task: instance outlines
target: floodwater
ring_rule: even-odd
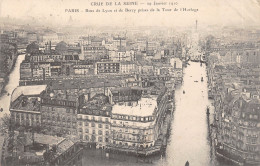
[[[187,161],[189,161],[189,164],[193,166],[204,166],[217,165],[211,148],[210,143],[208,125],[208,119],[206,113],[207,106],[209,106],[212,114],[213,110],[211,103],[208,99],[207,84],[206,67],[204,63],[201,67],[200,63],[193,62],[189,62],[190,64],[184,70],[184,81],[182,85],[176,89],[175,100],[176,108],[173,119],[171,129],[172,127],[170,139],[168,144],[166,152],[166,157],[157,165],[178,166],[184,166]],[[203,76],[203,81],[200,80]]]
[[[190,64],[184,70],[184,83],[175,90],[175,100],[176,108],[173,114],[173,119],[171,129],[171,135],[169,139],[165,157],[160,160],[152,162],[154,164],[136,163],[134,157],[132,162],[109,160],[105,158],[98,158],[93,157],[91,162],[88,158],[86,164],[95,165],[94,163],[100,165],[104,164],[105,165],[145,165],[168,166],[184,166],[187,160],[193,166],[218,166],[210,146],[210,140],[208,136],[208,122],[206,112],[207,105],[210,107],[212,117],[213,109],[207,95],[207,86],[206,67],[204,64],[200,67],[200,63],[190,62]],[[24,59],[26,55],[19,55],[14,68],[9,77],[9,82],[5,88],[7,92],[0,99],[0,107],[4,109],[4,111],[0,113],[1,118],[5,113],[9,113],[10,98],[13,90],[19,85],[20,73],[19,75],[20,64]],[[205,81],[200,81],[202,76]]]
[[[0,112],[0,117],[1,117],[5,114],[9,114],[9,108],[11,95],[14,89],[19,85],[20,73],[20,65],[24,59],[25,58],[25,54],[23,54],[18,56],[13,70],[10,74],[9,77],[9,81],[5,88],[6,93],[1,96],[0,99],[0,107],[3,108],[3,112]]]
[[[208,100],[206,69],[205,63],[201,67],[199,63],[191,62],[184,70],[184,80],[183,84],[178,87],[175,92],[175,100],[176,108],[173,114],[173,120],[171,124],[171,135],[168,141],[168,145],[166,151],[166,156],[159,159],[154,159],[152,164],[136,162],[135,158],[124,160],[123,158],[127,156],[121,156],[122,160],[107,159],[93,155],[90,157],[85,156],[83,164],[89,165],[115,165],[119,166],[123,165],[148,166],[146,165],[163,166],[184,166],[187,160],[191,166],[219,166],[219,165],[215,158],[214,153],[210,145],[209,132],[208,123],[212,123],[212,118],[214,110],[213,106],[211,104],[212,102]],[[211,107],[210,108],[210,120],[208,120],[206,113],[207,106]],[[203,77],[203,81],[201,81],[201,77]],[[185,94],[182,92],[185,91]]]

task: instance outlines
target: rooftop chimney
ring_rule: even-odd
[[[49,50],[50,56],[52,56],[51,47],[51,40],[49,43]]]

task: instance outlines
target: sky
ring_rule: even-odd
[[[14,18],[34,18],[40,20],[38,21],[44,20],[56,25],[68,24],[70,16],[71,16],[75,23],[80,25],[123,26],[177,26],[186,26],[193,25],[197,19],[200,26],[206,25],[213,25],[228,26],[230,25],[242,27],[251,26],[260,26],[260,0],[138,0],[139,6],[115,6],[114,3],[120,0],[42,0],[0,0],[0,16],[4,17],[8,16]],[[86,8],[94,10],[99,9],[112,9],[112,10],[121,8],[125,11],[125,8],[133,9],[158,8],[162,11],[162,6],[150,6],[144,5],[148,2],[177,2],[179,5],[173,6],[168,5],[164,8],[177,8],[198,9],[198,12],[156,12],[128,13],[125,12],[121,13],[96,13],[84,12]],[[91,6],[91,2],[113,2],[113,6]],[[66,9],[78,9],[83,12],[76,13],[65,12]],[[129,2],[135,2],[135,0],[121,0],[120,2],[124,1]]]

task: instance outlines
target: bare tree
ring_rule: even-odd
[[[8,129],[9,130],[11,126],[11,122],[10,115],[6,114],[4,114],[4,115],[0,120],[1,127],[0,128],[0,133],[4,134],[8,133]]]

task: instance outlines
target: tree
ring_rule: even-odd
[[[36,44],[36,42],[34,42],[30,44],[26,47],[26,52],[29,54],[35,54],[39,53],[39,46],[40,45]]]
[[[4,114],[4,116],[2,117],[0,122],[1,124],[0,132],[3,134],[4,134],[8,133],[8,129],[9,130],[11,126],[10,117],[8,114]]]
[[[0,46],[0,70],[1,74],[5,74],[8,73],[10,68],[9,63],[8,61],[13,59],[17,50],[16,50],[15,46],[14,46],[11,44],[7,44],[1,43]]]
[[[14,129],[15,125],[16,124],[12,123],[10,116],[11,115],[5,114],[4,115],[1,119],[1,132],[5,134],[8,134],[8,143],[7,147],[8,151],[12,154],[13,153],[14,143]]]
[[[67,49],[67,44],[63,41],[62,41],[58,43],[57,44],[55,48],[56,51],[61,54],[65,52],[67,52],[68,48]]]

